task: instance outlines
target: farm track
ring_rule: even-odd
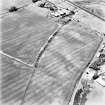
[[[35,69],[32,71],[33,72],[32,75],[30,76],[30,78],[29,78],[29,82],[27,83],[28,85],[26,86],[27,87],[25,91],[24,98],[25,98],[25,95],[28,89],[28,90],[30,85],[31,85],[32,82],[32,78],[34,76],[34,74],[38,66],[41,57],[49,45],[52,41],[54,38],[58,33],[63,26],[60,26],[49,38],[46,43],[44,45],[39,52],[38,56],[37,56],[36,64],[34,66],[36,69]],[[68,82],[65,83],[65,85],[63,85],[63,87],[66,86],[68,84]],[[73,53],[75,53],[78,52],[80,49],[79,49]],[[58,90],[60,89],[61,91],[62,87],[58,88]],[[24,99],[23,100],[21,104],[23,104],[24,103]],[[32,91],[34,90],[31,87]],[[18,94],[18,92],[14,94]],[[81,48],[82,49],[85,47]],[[36,80],[34,80],[35,82]],[[32,96],[30,96],[32,98]],[[42,100],[44,100],[43,98]],[[39,75],[40,78],[40,75]],[[18,87],[17,87],[18,90]],[[13,99],[11,98],[11,99]],[[91,43],[90,43],[91,44]],[[86,47],[86,46],[85,46]],[[14,85],[15,86],[15,85]],[[27,86],[28,86],[28,87]],[[46,87],[46,86],[45,87]],[[43,87],[44,88],[44,87]],[[11,96],[12,97],[12,96]]]
[[[38,67],[39,61],[41,57],[47,48],[50,43],[51,43],[54,38],[58,33],[60,30],[60,28],[61,30],[64,25],[60,25],[62,26],[59,26],[57,30],[55,30],[55,32],[51,34],[47,41],[44,45],[45,46],[42,46],[40,50],[36,60],[34,64],[35,70],[34,68],[30,78],[25,90],[24,95],[22,101],[20,105],[23,105],[24,103],[24,99],[26,95],[26,93],[29,88],[32,81],[33,75],[34,77],[35,72]]]
[[[87,65],[84,69],[84,71],[81,75],[79,79],[80,80],[76,82],[78,83],[75,85],[74,91],[68,105],[73,105],[75,94],[76,96],[76,93],[80,86],[81,78],[84,74],[92,61],[96,55],[97,51],[98,52],[103,41],[103,38],[102,40],[99,44],[99,45],[96,50],[94,54],[91,59]]]
[[[35,98],[33,96],[35,95],[37,97],[35,94],[37,94],[32,92],[35,91],[37,92],[36,85],[39,85],[40,84],[42,87],[40,87],[44,90],[47,89],[45,90],[49,92],[45,94],[48,95],[46,94],[50,95],[53,93],[50,93],[49,88],[51,87],[50,83],[52,82],[49,80],[50,76],[52,77],[54,75],[58,75],[56,74],[60,72],[59,70],[60,66],[59,62],[57,63],[56,59],[52,62],[51,58],[50,57],[54,55],[49,56],[49,51],[48,53],[49,49],[48,51],[49,47],[47,50],[47,53],[45,55],[45,60],[46,60],[45,62],[50,62],[50,65],[49,63],[47,64],[45,70],[44,68],[40,71],[38,72],[44,71],[42,72],[46,72],[49,71],[48,75],[49,74],[48,78],[46,77],[45,79],[42,75],[43,78],[42,81],[39,79],[41,79],[41,75],[40,73],[38,77],[33,77],[35,78],[32,82],[31,88],[29,89],[26,97],[27,100],[26,99],[26,103],[27,101],[28,100],[31,100]],[[72,86],[73,89],[73,87],[76,82],[75,80],[73,81],[72,82],[67,80],[66,82],[65,80],[65,86],[63,83],[61,87],[56,87],[55,90],[57,89],[58,92],[63,90],[62,89],[62,88],[67,87],[68,89],[69,81]],[[53,44],[55,43],[58,42],[59,44],[60,39],[55,42],[55,41],[53,41],[54,43],[51,44],[50,45],[51,49],[55,51],[57,50],[57,46],[54,47]],[[65,105],[68,103],[69,96],[67,94],[66,98],[67,96],[67,101],[64,96],[64,100],[63,98]],[[64,46],[65,50],[68,49],[68,50],[70,49],[65,47],[66,45],[70,46],[68,44],[64,43],[62,43],[61,44],[63,48]],[[45,101],[45,100],[44,96],[43,99],[40,95],[40,93],[39,95],[40,97],[41,98],[36,101],[43,101],[41,100]],[[77,78],[79,74],[78,73],[77,75],[78,70],[77,68],[77,72],[75,71],[73,72],[77,74],[76,79],[77,79]],[[75,64],[76,63],[76,59],[74,60],[75,59],[71,59],[74,61],[71,61]],[[78,57],[78,54],[77,56],[74,54],[76,51],[73,53],[75,57]],[[62,53],[62,49],[61,51],[59,50],[58,50],[61,54]],[[44,62],[42,62],[44,60],[41,60],[41,61],[43,65]],[[44,86],[43,80],[45,81],[45,85]],[[39,94],[40,92],[42,90],[38,90]],[[68,92],[69,95],[69,92],[71,96],[71,92],[72,91]],[[65,71],[61,71],[64,73],[65,73]],[[46,59],[47,54],[48,56]],[[63,44],[65,45],[63,46],[62,44]],[[72,74],[73,73],[69,74],[72,75]],[[78,48],[78,50],[77,53],[79,50]],[[52,50],[51,52],[53,53]],[[60,36],[59,34],[58,36]],[[54,69],[53,67],[54,65]],[[51,68],[52,66],[52,70]],[[64,79],[63,77],[62,79]],[[38,82],[39,81],[40,81],[39,83]],[[37,99],[36,97],[35,101],[36,99]],[[32,104],[31,102],[30,104]],[[38,102],[37,104],[39,104]],[[78,62],[78,59],[77,60]],[[36,80],[37,78],[37,81]],[[59,82],[59,79],[58,80]],[[43,92],[42,93],[43,95]]]
[[[14,60],[27,66],[32,68],[34,66],[32,65],[27,63],[22,61],[22,60],[17,58],[5,53],[2,51],[0,51],[0,55],[1,54],[8,57],[9,58],[14,59]]]

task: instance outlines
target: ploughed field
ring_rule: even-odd
[[[30,64],[33,64],[35,61],[36,56],[37,56],[40,49],[52,33],[56,30],[57,26],[58,25],[54,23],[49,20],[48,20],[44,17],[43,17],[37,13],[33,13],[27,10],[26,11],[22,13],[25,15],[17,16],[13,16],[6,18],[3,20],[2,21],[2,48],[0,49],[4,50],[2,51],[14,57],[21,59],[21,60]]]
[[[90,29],[83,29],[82,25],[74,22],[72,22],[69,24],[64,26],[59,33],[49,45],[47,49],[40,60],[39,65],[39,67],[34,76],[32,84],[31,84],[30,88],[27,92],[27,94],[25,100],[26,101],[25,105],[67,105],[69,102],[73,92],[74,88],[82,73],[83,72],[84,72],[86,66],[93,56],[101,40],[94,32],[90,31]]]
[[[23,97],[24,93],[26,87],[31,74],[34,69],[36,70],[30,86],[26,93],[26,95],[24,105],[67,105],[69,102],[76,84],[79,80],[87,65],[92,58],[98,47],[101,42],[101,38],[97,36],[95,32],[79,23],[73,22],[72,22],[64,26],[63,26],[63,27],[57,35],[56,35],[43,54],[40,59],[38,68],[30,67],[29,67],[18,62],[13,59],[8,57],[4,55],[1,55],[2,60],[1,69],[1,77],[0,81],[1,89],[1,98],[2,104],[11,105],[19,105]],[[17,18],[9,17],[2,20],[2,43],[1,50],[5,53],[12,56],[17,58],[27,63],[28,64],[34,64],[37,56],[40,49],[44,44],[52,33],[57,29],[57,25],[53,22],[41,16],[37,13],[31,14],[33,13],[26,12],[25,15],[19,16]]]
[[[0,96],[0,101],[1,105],[19,105],[22,97],[23,97],[26,86],[28,82],[28,78],[29,79],[32,72],[32,68],[27,67],[27,66],[15,61],[15,60],[12,59],[2,55],[1,56],[2,63],[1,66],[2,67],[0,73],[1,73],[0,84],[1,89],[0,92],[1,93]]]

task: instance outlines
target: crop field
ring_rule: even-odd
[[[49,45],[47,49],[40,59],[39,66],[36,71],[34,77],[32,81],[32,84],[27,92],[25,100],[25,103],[34,104],[40,105],[42,104],[44,105],[53,103],[56,101],[59,105],[61,102],[61,104],[65,103],[65,105],[68,103],[70,98],[72,94],[72,92],[80,76],[84,70],[89,61],[92,57],[98,46],[101,41],[101,38],[97,36],[94,32],[89,29],[87,29],[83,28],[82,24],[79,24],[75,22],[73,22],[68,25],[65,25]],[[14,20],[13,22],[11,18],[7,23],[6,21],[8,20],[3,21],[3,29],[6,28],[7,32],[3,32],[2,37],[2,51],[9,55],[13,56],[24,61],[25,62],[29,63],[33,63],[37,54],[38,51],[37,51],[49,36],[51,34],[50,30],[53,32],[56,26],[57,27],[53,22],[48,24],[48,21],[46,20],[43,21],[43,18],[38,16],[38,18],[34,14],[33,19],[37,18],[38,19],[34,21],[35,22],[31,21],[32,17],[32,15],[29,20],[26,18],[15,20],[17,24],[16,25],[15,23],[13,27]],[[14,60],[14,59],[3,56],[2,59],[2,72],[1,70],[2,76],[2,98],[4,103],[9,103],[15,105],[15,102],[20,102],[23,96],[26,85],[29,79],[32,72],[33,68],[30,68]],[[26,27],[22,28],[23,27],[18,27],[22,24],[20,23],[24,23]],[[10,26],[7,25],[8,22],[10,22]],[[12,28],[14,28],[13,30],[7,31]],[[51,28],[47,28],[50,26],[51,24]],[[43,31],[45,31],[45,34],[43,34]],[[38,24],[38,22],[39,18],[40,20]],[[9,37],[6,36],[9,35]],[[44,23],[46,22],[47,24]],[[56,98],[57,100],[54,99]]]
[[[32,68],[27,67],[27,66],[13,60],[13,59],[6,57],[2,55],[1,54],[2,63],[1,65],[2,69],[0,73],[1,73],[0,82],[1,87],[1,91],[0,100],[2,100],[1,105],[6,105],[8,102],[8,105],[16,105],[16,104],[18,105],[21,100],[21,99],[23,96],[24,91],[27,84],[29,78],[32,72]]]
[[[26,10],[26,11],[22,12],[25,14],[18,17],[17,16],[15,20],[13,15],[13,17],[9,17],[3,20],[2,21],[2,48],[1,48],[3,52],[12,56],[20,59],[25,62],[32,64],[34,63],[36,55],[38,55],[38,53],[43,44],[44,44],[52,33],[56,30],[57,26],[58,25],[53,22],[50,22],[52,21],[46,19],[46,18],[41,16],[37,13],[28,13],[30,12]]]
[[[100,39],[95,33],[86,32],[85,28],[83,31],[82,26],[80,29],[80,25],[79,25],[75,23],[71,23],[70,25],[64,26],[58,34],[50,44],[40,60],[39,65],[39,67],[34,76],[33,81],[32,79],[32,84],[27,92],[26,99],[25,97],[26,105],[68,105],[70,97],[71,97],[72,93],[73,90],[82,73],[94,54],[98,46],[101,41],[101,37]],[[78,34],[78,39],[77,37]],[[78,31],[77,29],[78,27]],[[82,28],[82,32],[81,30]]]
[[[70,21],[66,23],[66,22],[59,23],[53,19],[47,17],[47,13],[50,13],[49,10],[41,9],[39,7],[31,5],[26,8],[15,13],[8,14],[7,16],[0,20],[1,30],[0,34],[1,38],[0,60],[1,60],[0,65],[0,105],[69,105],[70,102],[73,95],[73,93],[85,70],[89,65],[103,40],[101,34],[105,32],[105,23],[98,18],[84,11],[79,8],[77,13],[74,13],[74,15],[69,17]],[[101,8],[100,4],[89,5],[86,2],[78,0],[70,0],[81,6],[88,8],[88,10],[93,12],[105,20],[105,15],[104,8]],[[74,10],[75,6],[71,6],[66,2],[64,3],[60,0],[59,1],[56,6],[71,7],[68,9]],[[30,3],[30,1],[28,0],[22,2],[16,1],[17,5],[25,4],[25,2]],[[5,8],[11,5],[9,0],[4,7]],[[99,6],[100,11],[96,10],[97,5]],[[64,21],[67,18],[58,18]],[[49,0],[55,3],[56,3],[56,0]],[[59,15],[59,12],[55,13]],[[61,13],[65,10],[60,11]],[[58,3],[61,2],[61,4]],[[76,103],[72,104],[73,105]]]

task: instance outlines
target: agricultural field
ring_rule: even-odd
[[[63,28],[54,39],[45,52],[40,60],[39,65],[39,67],[32,81],[32,85],[30,87],[29,91],[27,91],[26,100],[26,104],[24,105],[30,104],[35,105],[68,105],[71,95],[72,97],[73,90],[82,73],[86,67],[88,63],[91,59],[94,54],[94,53],[98,47],[98,46],[101,41],[101,39],[94,33],[89,33],[91,32],[84,33],[86,32],[85,29],[82,30],[83,27],[79,25],[78,25],[74,22],[70,24],[63,27]],[[75,36],[74,34],[75,32]]]
[[[56,30],[57,26],[57,24],[49,20],[48,20],[44,17],[43,17],[37,13],[29,13],[27,10],[22,13],[25,15],[17,16],[16,16],[15,20],[13,15],[13,17],[9,17],[3,20],[2,21],[2,46],[1,48],[3,52],[17,58],[21,59],[21,60],[30,64],[33,64],[35,60],[36,55],[38,55],[38,53],[41,47],[46,41],[52,33]]]
[[[0,29],[1,27],[0,36],[0,97],[0,105],[104,105],[105,93],[104,89],[105,81],[105,75],[99,75],[104,72],[105,63],[105,59],[99,57],[100,55],[104,56],[105,52],[103,45],[105,44],[105,4],[104,0],[50,0],[40,0],[36,3],[32,3],[32,1],[28,0],[7,0],[9,1],[4,0],[2,1],[1,13],[7,11],[9,7],[14,5],[20,8],[18,11],[16,10],[13,12],[0,15]],[[102,62],[102,66],[99,66],[100,71],[96,71],[90,65],[94,64],[97,59],[101,62]],[[101,76],[95,79],[92,77],[96,74]],[[27,4],[30,4],[23,8],[21,7]],[[97,99],[101,96],[101,100]],[[98,95],[96,98],[94,94]]]
[[[1,55],[2,64],[1,65],[2,69],[1,67],[2,70],[0,72],[1,73],[0,80],[1,90],[0,94],[1,92],[0,97],[0,101],[3,101],[1,102],[0,103],[2,105],[7,105],[5,104],[12,105],[16,105],[16,104],[18,105],[19,104],[21,99],[23,96],[25,88],[28,82],[28,78],[29,79],[32,72],[32,68],[29,67],[25,65],[15,61],[15,60],[5,56]]]

